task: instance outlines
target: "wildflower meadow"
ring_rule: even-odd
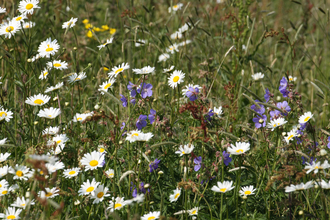
[[[330,219],[330,120],[329,102],[330,94],[330,0],[122,0],[0,0],[0,219],[42,220],[46,219],[119,220],[162,220],[287,219]]]

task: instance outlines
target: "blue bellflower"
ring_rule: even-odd
[[[194,100],[198,99],[199,90],[198,87],[194,88],[193,87],[189,87],[188,92],[187,90],[186,95],[190,100],[191,101],[196,101]]]
[[[232,160],[231,156],[230,158],[230,153],[226,153],[226,151],[223,151],[223,161],[226,166],[230,165],[229,164]]]
[[[142,84],[141,82],[140,88],[137,89],[137,92],[142,95],[140,96],[144,99],[148,97],[151,97],[153,93],[152,90],[153,86],[150,84],[143,83],[143,87],[142,88]]]
[[[149,164],[149,169],[150,167],[149,171],[150,173],[157,169],[159,164],[161,160],[158,160],[157,157],[154,161]]]
[[[202,163],[202,157],[200,156],[195,158],[194,157],[194,162],[195,166],[194,167],[194,171],[196,171],[196,172],[200,170]]]
[[[253,122],[255,123],[255,127],[258,128],[265,127],[266,125],[267,117],[266,115],[262,115],[262,117],[261,117],[258,115],[256,115],[256,118],[253,118]]]
[[[140,130],[147,125],[146,118],[147,120],[147,115],[140,115],[136,123],[136,125],[138,129],[139,130]]]
[[[153,124],[154,121],[156,116],[156,111],[152,109],[150,109],[150,115],[149,113],[148,118],[150,122],[150,124]]]
[[[287,87],[288,83],[286,78],[284,76],[280,81],[279,91],[282,93],[283,97],[288,97],[289,91],[288,92]]]

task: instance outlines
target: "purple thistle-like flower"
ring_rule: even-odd
[[[120,94],[121,98],[120,101],[122,101],[122,103],[123,107],[127,107],[128,103],[126,97],[124,95]]]
[[[199,90],[198,87],[194,88],[193,87],[189,87],[188,92],[187,90],[186,95],[190,100],[191,101],[196,101],[194,100],[198,99]]]
[[[136,123],[136,125],[138,129],[139,130],[140,130],[147,125],[146,118],[147,120],[147,115],[140,115]]]
[[[262,116],[261,118],[258,114],[255,119],[254,117],[253,119],[254,124],[255,122],[255,127],[258,128],[265,127],[266,125],[267,117],[266,115],[262,115]]]
[[[153,86],[150,84],[143,83],[143,87],[142,87],[142,83],[141,82],[140,88],[137,89],[137,92],[142,95],[141,96],[144,100],[147,97],[151,97],[153,93],[152,90]],[[141,87],[142,88],[142,92],[141,89]]]
[[[153,162],[152,161],[150,165],[149,163],[149,169],[150,167],[149,171],[150,173],[157,169],[159,164],[161,160],[159,160],[156,158]]]
[[[223,161],[226,166],[230,165],[229,164],[232,160],[231,156],[230,158],[230,153],[226,153],[226,151],[223,151]]]
[[[267,103],[269,101],[270,97],[270,92],[268,88],[265,89],[265,93],[264,97]]]
[[[288,97],[289,91],[286,89],[288,84],[287,80],[284,76],[280,81],[279,91],[282,93],[283,97]]]
[[[289,106],[287,101],[282,101],[284,102],[280,102],[276,104],[276,106],[286,112],[290,112],[291,110],[290,106]],[[284,116],[287,116],[287,113],[280,113]]]
[[[194,167],[194,171],[196,171],[196,172],[200,170],[202,163],[202,157],[200,156],[195,158],[194,157],[194,162],[195,166]]]
[[[148,118],[150,122],[150,124],[153,124],[154,121],[156,116],[156,111],[152,109],[150,109],[150,115],[149,113]]]
[[[254,103],[250,108],[260,114],[263,114],[265,111],[265,109],[263,105],[261,104],[259,104],[260,108],[256,105]],[[261,102],[259,100],[255,100],[255,102]]]

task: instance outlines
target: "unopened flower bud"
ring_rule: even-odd
[[[285,136],[286,134],[286,132],[282,132],[282,136]]]
[[[263,119],[259,119],[259,123],[263,123],[265,121]]]
[[[74,47],[73,50],[77,50],[77,47]]]
[[[321,149],[320,151],[320,155],[323,156],[327,154],[327,151],[325,149]]]
[[[97,111],[100,107],[97,103],[94,107]]]
[[[69,102],[65,102],[65,106],[68,106],[69,104]]]
[[[185,162],[183,161],[182,160],[180,164],[182,165],[180,166],[185,166]]]
[[[280,101],[282,99],[280,98],[282,97],[278,96],[276,97],[277,101]]]
[[[55,97],[54,96],[53,101],[56,101],[58,98],[59,97]]]
[[[247,196],[245,195],[241,198],[246,199],[247,199]]]
[[[150,205],[154,203],[152,200],[149,204],[150,204]]]
[[[28,190],[25,195],[25,197],[29,198],[30,196],[30,192]]]
[[[162,171],[158,171],[158,175],[163,175],[165,173]]]
[[[316,189],[320,188],[318,187],[320,186],[316,184],[314,187]]]
[[[32,62],[32,59],[27,59],[27,62],[30,62],[28,63]]]
[[[150,184],[146,184],[145,183],[144,188],[149,188],[150,186]]]
[[[34,121],[34,125],[37,125],[38,123],[38,121]]]
[[[120,146],[122,144],[124,143],[121,141],[119,141]]]
[[[305,213],[302,211],[303,210],[299,211],[299,215],[303,215]]]
[[[74,205],[79,205],[80,203],[79,199],[78,201],[77,199],[74,203]]]

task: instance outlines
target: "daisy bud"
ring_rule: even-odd
[[[141,160],[138,160],[138,164],[142,163],[141,162]]]
[[[77,199],[74,203],[74,205],[79,205],[80,203],[79,199],[78,201]]]
[[[77,50],[77,47],[74,47],[73,50]]]
[[[282,97],[278,96],[276,97],[277,101],[280,101],[282,99],[280,98]]]
[[[88,66],[91,67],[93,65],[90,63],[88,63]]]
[[[151,154],[151,150],[148,150],[148,154]]]
[[[124,143],[121,141],[119,141],[120,146],[122,144]]]
[[[100,107],[97,103],[94,107],[97,111]]]
[[[146,184],[145,183],[144,188],[149,188],[150,184]]]
[[[320,186],[316,184],[314,187],[316,189],[320,188],[318,187]]]
[[[244,70],[241,71],[242,76],[244,76]]]
[[[239,138],[238,137],[237,142],[240,142],[241,139]]]
[[[325,149],[321,149],[320,151],[320,155],[323,156],[327,154],[327,151]]]
[[[145,155],[147,156],[148,155],[148,151],[145,151]]]
[[[263,123],[265,121],[263,119],[259,119],[259,123]]]
[[[169,96],[167,95],[169,94],[165,94],[165,97]]]
[[[286,132],[282,132],[282,136],[285,136],[286,134]]]
[[[159,171],[158,174],[159,175],[163,175],[165,173],[163,171]]]
[[[247,199],[247,196],[245,195],[241,198],[246,199]]]
[[[150,204],[150,205],[154,203],[152,200],[149,204]]]
[[[37,125],[38,123],[38,121],[34,121],[34,125]]]
[[[49,177],[49,175],[47,175],[46,174],[45,179],[48,179]]]
[[[55,97],[54,96],[53,101],[55,101],[59,98]]]
[[[156,102],[157,100],[158,99],[154,99],[153,102]]]
[[[181,166],[185,166],[185,162],[183,161],[181,161]]]
[[[25,197],[29,198],[30,196],[30,192],[28,190],[25,195]]]
[[[32,59],[27,59],[27,62],[30,62],[28,63],[32,62]]]
[[[65,102],[65,106],[68,106],[69,104],[69,102]]]
[[[299,211],[299,215],[303,215],[305,213],[302,211],[303,210]]]

